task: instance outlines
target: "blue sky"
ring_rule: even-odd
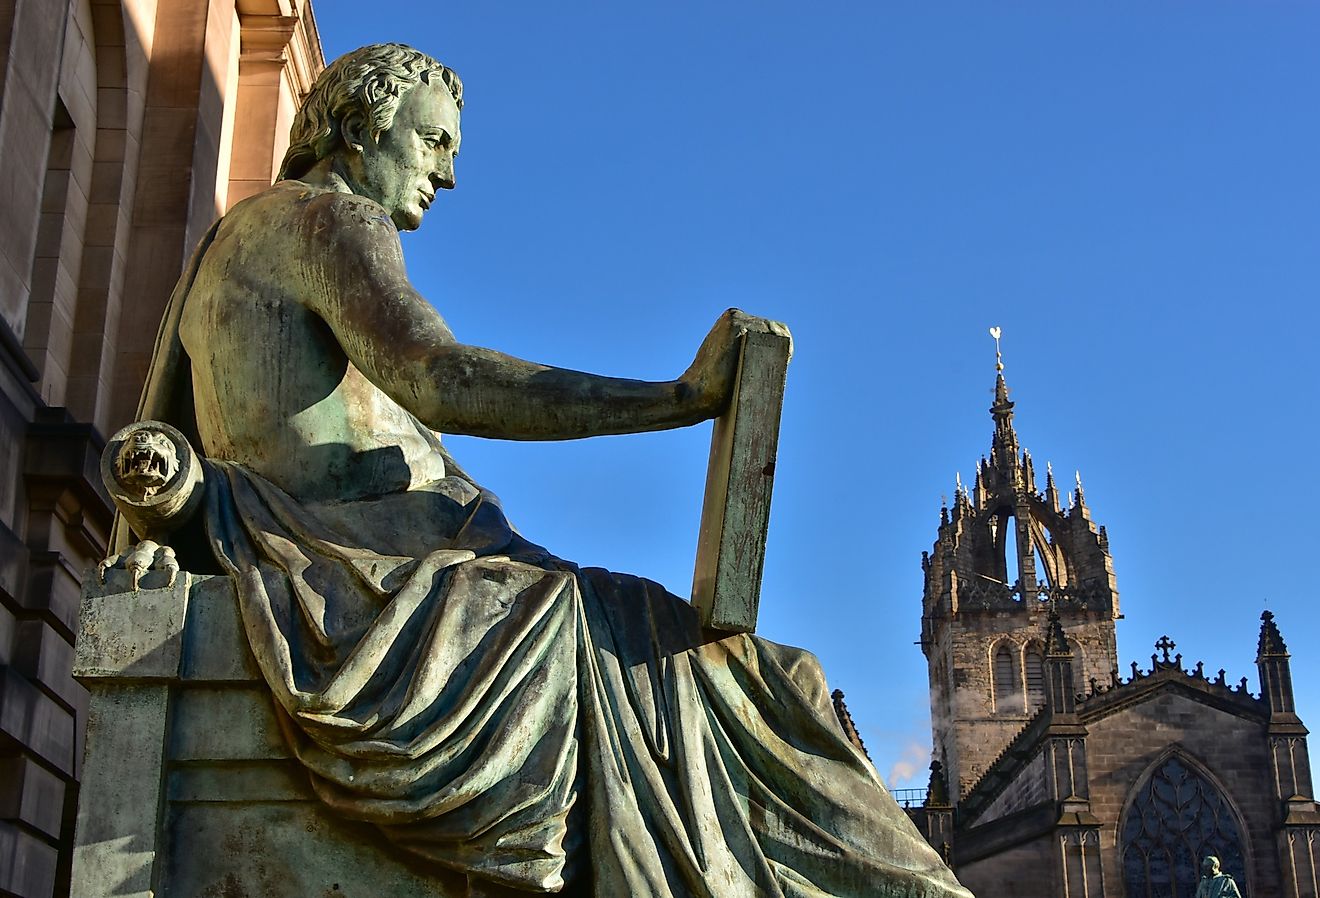
[[[653,380],[680,374],[718,313],[730,305],[789,323],[794,333],[759,632],[815,651],[848,701],[877,766],[899,787],[922,785],[930,738],[925,663],[918,647],[922,552],[933,542],[941,498],[990,446],[994,349],[986,328],[999,324],[1021,442],[1068,479],[1080,469],[1095,519],[1108,527],[1125,619],[1118,623],[1120,663],[1148,662],[1154,640],[1167,633],[1189,661],[1252,679],[1259,612],[1272,608],[1292,651],[1300,714],[1320,726],[1317,551],[1317,294],[1320,290],[1320,5],[1288,2],[1034,3],[499,3],[315,0],[327,57],[373,41],[408,41],[457,69],[467,86],[457,186],[404,241],[411,277],[463,339],[550,364]],[[495,491],[523,532],[568,559],[648,576],[688,594],[709,436],[706,428],[560,444],[511,444],[453,438],[450,450]]]

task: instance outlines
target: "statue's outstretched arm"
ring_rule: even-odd
[[[320,197],[310,238],[323,244],[313,248],[310,257],[325,260],[306,303],[325,320],[352,363],[388,395],[436,431],[517,440],[550,440],[666,429],[694,424],[718,415],[729,401],[735,371],[737,336],[749,330],[783,328],[732,309],[724,314],[704,341],[691,367],[675,381],[651,382],[601,376],[529,362],[500,352],[458,342],[437,311],[413,288],[407,277],[396,230],[375,204],[351,195]]]

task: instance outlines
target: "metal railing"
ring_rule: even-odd
[[[925,788],[910,788],[902,789],[890,790],[891,794],[902,808],[906,808],[923,806],[926,800],[928,790]]]

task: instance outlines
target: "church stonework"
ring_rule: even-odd
[[[1051,470],[1046,473],[1044,491],[1038,489],[1032,456],[1019,446],[1006,382],[999,372],[991,412],[996,424],[990,456],[980,460],[971,490],[959,483],[952,505],[942,508],[938,537],[932,551],[922,557],[925,577],[921,643],[929,664],[934,755],[942,764],[955,800],[982,775],[1004,746],[1043,704],[1043,627],[1048,608],[1057,608],[1073,656],[1076,682],[1108,681],[1117,665],[1114,621],[1120,616],[1118,595],[1105,529],[1094,524],[1080,482],[1064,503]]]
[[[1149,666],[1118,670],[1114,623],[1121,615],[1106,535],[1092,520],[1079,480],[1064,510],[1051,472],[1037,491],[1031,457],[1018,446],[1001,365],[992,408],[995,430],[990,458],[982,461],[970,491],[960,484],[951,507],[942,508],[938,539],[925,558],[922,646],[929,661],[934,760],[928,798],[908,812],[968,888],[983,898],[1054,898],[1060,896],[1147,898],[1196,893],[1205,856],[1215,856],[1244,893],[1255,898],[1316,898],[1320,855],[1320,817],[1314,797],[1305,726],[1296,715],[1287,647],[1271,612],[1264,612],[1257,645],[1258,692],[1201,662],[1186,664],[1168,635],[1157,641]]]

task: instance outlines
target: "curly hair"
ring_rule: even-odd
[[[344,142],[345,123],[364,123],[374,139],[389,129],[405,93],[422,82],[444,84],[460,110],[463,106],[461,81],[454,71],[431,57],[407,45],[388,43],[365,46],[345,54],[332,63],[320,74],[297,113],[290,132],[290,145],[281,165],[278,180],[300,177]]]

